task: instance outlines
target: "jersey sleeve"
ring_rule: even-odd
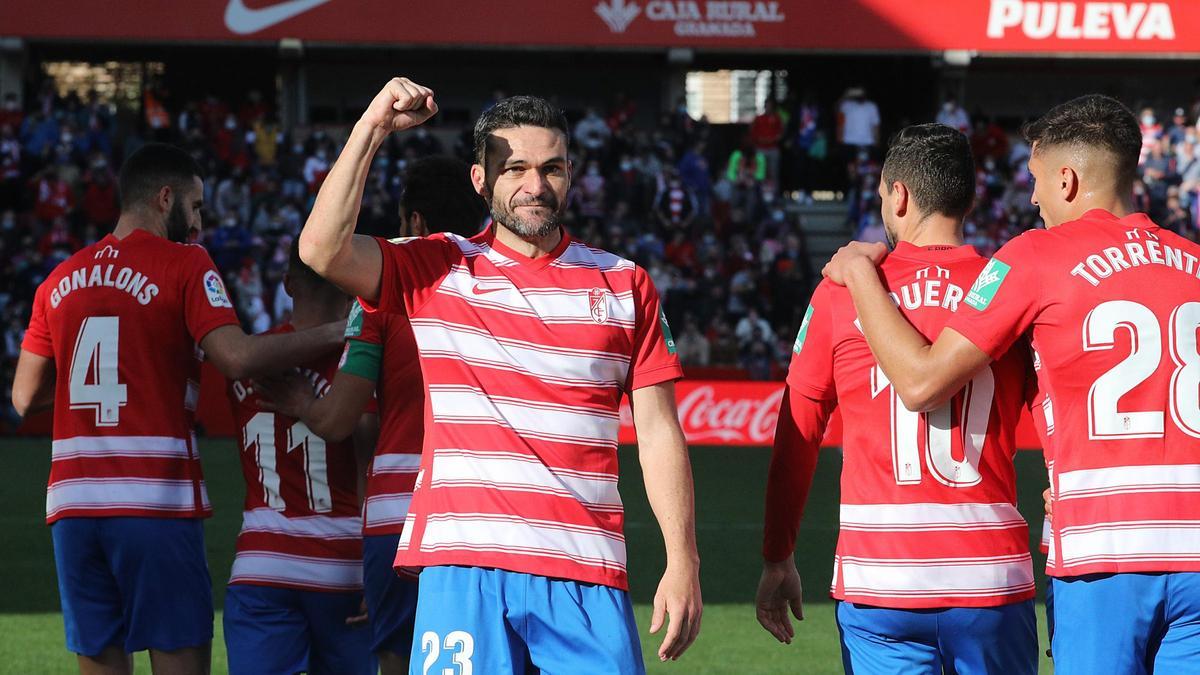
[[[945,327],[955,330],[995,360],[1000,359],[1013,343],[1030,328],[1041,306],[1041,285],[1037,277],[1035,263],[1038,258],[1033,237],[1022,235],[1003,246],[980,272],[959,309]]]
[[[833,373],[833,338],[832,289],[829,281],[823,281],[814,292],[805,313],[793,347],[793,354],[788,371],[787,386],[804,396],[816,400],[834,400],[836,396]]]
[[[683,373],[672,334],[657,291],[649,277],[641,267],[636,267],[634,274],[635,323],[631,366],[626,386],[628,392],[659,383],[681,379]]]
[[[374,381],[378,381],[382,362],[383,348],[383,339],[382,330],[383,316],[377,312],[366,312],[360,302],[356,302],[352,308],[345,332],[346,343],[339,367],[339,371]]]
[[[47,316],[47,292],[48,282],[40,285],[35,294],[30,321],[21,345],[21,349],[50,359],[54,357],[52,339]]]
[[[424,304],[436,290],[438,284],[450,271],[455,260],[461,257],[461,251],[455,243],[442,237],[388,239],[376,238],[382,257],[380,296],[378,302],[372,303],[362,298],[358,300],[367,312],[382,311],[412,314]]]
[[[798,530],[815,472],[822,437],[829,418],[836,404],[831,400],[815,400],[795,391],[785,391],[780,410],[768,474],[762,555],[767,562],[779,562],[793,556]]]
[[[181,301],[183,306],[186,325],[191,336],[198,344],[212,330],[227,325],[238,325],[239,321],[222,279],[208,253],[201,246],[189,246],[185,262],[179,267],[182,278]]]

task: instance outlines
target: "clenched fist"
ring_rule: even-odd
[[[406,78],[398,77],[389,81],[371,102],[360,120],[370,126],[389,132],[400,131],[418,126],[434,115],[438,110],[433,91]]]

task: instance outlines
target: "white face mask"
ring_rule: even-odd
[[[1154,115],[1143,115],[1141,119],[1142,123],[1147,126],[1153,125],[1155,121]]]

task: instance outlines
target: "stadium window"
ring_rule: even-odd
[[[58,95],[65,97],[73,93],[83,100],[87,100],[88,92],[95,91],[100,101],[109,103],[123,109],[140,109],[144,86],[161,80],[165,72],[165,65],[160,62],[122,62],[112,61],[101,63],[62,61],[42,63],[42,73],[52,82]]]
[[[693,71],[686,74],[685,85],[688,113],[694,118],[706,117],[713,124],[747,123],[764,110],[768,97],[780,101],[786,96],[787,71],[755,70],[719,70],[715,71]]]

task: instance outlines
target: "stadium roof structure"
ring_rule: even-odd
[[[0,4],[0,36],[32,40],[95,40],[151,42],[271,43],[284,39],[342,45],[539,47],[621,49],[679,48],[705,50],[886,53],[955,52],[1006,55],[1053,55],[1200,56],[1200,4],[1191,0],[1120,2],[1024,0],[836,0],[589,0],[565,2],[534,0],[429,2],[425,0],[203,0],[189,3],[112,0],[72,4],[70,9],[37,0],[9,0]]]

